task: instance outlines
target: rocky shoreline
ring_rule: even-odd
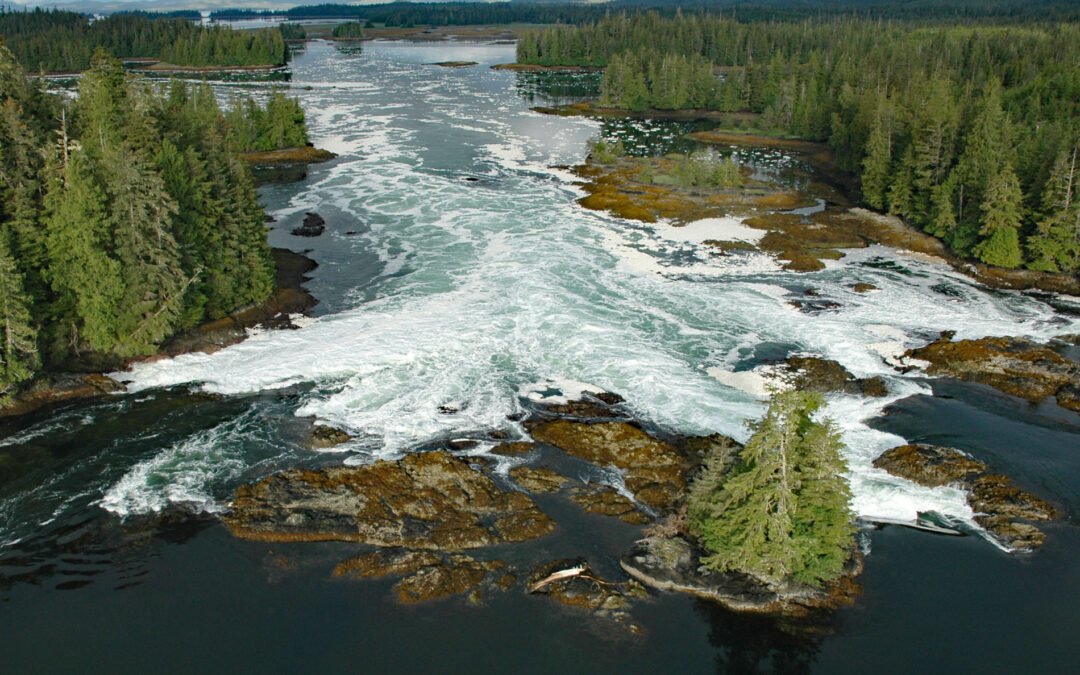
[[[607,167],[591,160],[572,169],[584,180],[583,187],[589,194],[578,202],[586,208],[609,211],[621,217],[651,223],[663,218],[677,225],[707,218],[731,215],[745,218],[744,225],[768,232],[757,245],[719,241],[714,243],[721,255],[737,250],[761,250],[776,256],[788,271],[809,272],[825,269],[824,260],[842,258],[844,249],[866,247],[875,243],[935,258],[988,287],[1007,290],[1032,290],[1080,296],[1080,277],[1065,274],[994,267],[954,256],[941,240],[914,228],[898,218],[845,203],[856,198],[854,177],[837,169],[828,146],[799,139],[746,133],[712,131],[691,133],[689,137],[701,143],[714,145],[776,148],[792,152],[813,166],[842,198],[826,195],[826,209],[808,216],[785,212],[814,203],[812,196],[754,180],[740,189],[681,188],[669,185],[658,185],[642,180],[642,162],[663,163],[667,159],[638,160],[622,159]],[[729,119],[731,114],[712,111],[632,111],[602,108],[588,101],[551,108],[539,107],[532,109],[543,114],[684,121]]]
[[[275,264],[275,291],[266,301],[240,310],[223,318],[205,323],[167,340],[153,356],[134,359],[118,366],[122,368],[133,363],[174,357],[184,353],[199,352],[211,353],[245,340],[249,329],[259,326],[273,328],[294,328],[290,317],[308,312],[318,301],[302,286],[309,278],[305,275],[317,267],[317,263],[301,254],[286,249],[274,248],[272,253]],[[25,414],[49,405],[67,401],[90,398],[125,391],[122,384],[100,373],[47,373],[38,378],[16,396],[10,404],[0,409],[0,418]]]

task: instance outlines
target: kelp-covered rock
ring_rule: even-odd
[[[775,586],[769,586],[749,576],[739,573],[702,573],[700,560],[702,552],[685,539],[678,536],[653,536],[640,540],[620,562],[625,571],[644,585],[658,590],[684,593],[718,603],[733,611],[774,616],[802,617],[813,611],[833,609],[852,604],[861,590],[855,579],[862,569],[862,559],[858,551],[854,551],[843,576],[820,589],[792,582]]]
[[[572,480],[550,469],[522,466],[511,469],[509,473],[511,479],[528,491],[544,493],[557,491]]]
[[[301,225],[293,229],[291,233],[296,236],[309,237],[314,237],[319,236],[325,231],[325,219],[316,213],[308,212],[305,216]]]
[[[647,524],[652,520],[648,515],[640,510],[632,501],[609,486],[601,486],[592,485],[572,489],[570,493],[570,500],[589,513],[614,517],[631,524]]]
[[[393,592],[398,601],[404,604],[417,604],[467,594],[471,602],[478,602],[486,590],[507,590],[514,582],[514,576],[507,571],[507,565],[500,561],[481,561],[461,554],[441,555],[426,551],[393,551],[381,550],[347,560],[335,567],[333,576],[357,579],[371,579],[397,576],[403,578],[393,586]]]
[[[318,424],[313,426],[309,446],[314,449],[322,449],[334,447],[347,442],[353,438],[346,432],[338,428],[325,425]]]
[[[1061,392],[1058,401],[1060,405],[1080,412],[1073,390],[1080,378],[1080,365],[1064,357],[1049,347],[1021,337],[991,337],[974,340],[951,341],[950,337],[943,337],[921,348],[910,350],[904,356],[929,362],[928,374],[947,376],[988,385],[1001,391],[1035,403]]]
[[[792,356],[785,360],[786,372],[783,377],[794,389],[824,393],[838,392],[878,397],[886,395],[887,391],[884,381],[881,377],[876,377],[861,379],[856,377],[836,361],[817,357],[805,356]]]
[[[965,484],[974,477],[988,471],[987,465],[954,448],[924,444],[908,444],[889,449],[873,461],[874,466],[895,475],[928,487],[935,487],[953,484]]]
[[[633,600],[648,597],[648,592],[633,580],[620,583],[609,581],[595,574],[583,558],[554,560],[540,565],[528,576],[527,585],[531,593],[545,596],[565,606],[582,610],[595,618],[614,623],[635,635],[643,633],[642,627],[633,621],[629,611]],[[574,575],[544,583],[548,578],[570,570]]]
[[[492,449],[490,453],[503,456],[519,456],[527,454],[535,449],[535,444],[531,442],[522,442],[509,442],[501,443]]]
[[[382,546],[453,551],[536,538],[550,533],[556,526],[525,493],[501,490],[492,480],[462,460],[444,452],[414,453],[396,462],[380,461],[364,467],[339,467],[320,470],[290,470],[238,488],[224,522],[236,537],[263,541],[353,541]]]
[[[874,466],[917,483],[930,487],[954,485],[967,491],[967,501],[976,513],[975,521],[1005,546],[1019,550],[1031,550],[1042,545],[1046,536],[1031,522],[1045,522],[1057,518],[1057,511],[1045,500],[1019,489],[1005,476],[991,473],[988,466],[957,449],[923,444],[908,444],[888,450],[874,461]]]
[[[556,420],[531,427],[530,432],[535,440],[557,447],[569,454],[602,467],[613,466],[623,471],[627,487],[639,501],[652,508],[669,509],[685,496],[686,481],[684,473],[685,459],[673,445],[654,438],[637,427],[625,422],[605,422],[589,424],[564,420]]]

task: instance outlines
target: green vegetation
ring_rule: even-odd
[[[774,585],[790,579],[816,586],[839,577],[854,548],[854,518],[849,506],[850,491],[842,475],[846,470],[839,437],[830,421],[816,422],[811,418],[823,405],[820,394],[793,391],[775,394],[764,418],[750,425],[754,433],[746,445],[735,468],[730,470],[723,457],[707,457],[705,468],[692,485],[688,506],[690,529],[710,554],[701,561],[707,570],[745,573]]]
[[[351,21],[335,25],[332,32],[332,37],[339,39],[362,39],[364,36],[364,26],[359,22]]]
[[[682,187],[729,188],[739,187],[742,183],[742,175],[738,164],[731,157],[723,157],[713,150],[696,151],[688,155],[671,154],[666,157],[675,162],[667,173],[651,175],[651,182],[660,185],[669,185]]]
[[[1080,143],[1080,24],[1006,23],[969,24],[884,22],[851,16],[784,22],[747,22],[703,13],[667,17],[651,13],[615,14],[578,28],[561,26],[533,32],[518,42],[518,61],[549,65],[607,65],[601,88],[601,104],[633,110],[697,108],[757,114],[757,127],[830,144],[839,167],[860,174],[866,203],[900,216],[945,241],[957,254],[995,265],[1072,273],[1080,272],[1080,205],[1074,196],[1077,190],[1076,157]]]
[[[275,90],[270,96],[265,106],[261,106],[251,97],[233,102],[232,109],[227,115],[231,137],[238,151],[263,151],[287,148],[303,147],[309,144],[304,112],[296,99],[290,98],[281,91]]]
[[[589,159],[595,162],[608,165],[614,163],[619,159],[626,155],[625,147],[621,140],[617,140],[613,141],[601,139],[593,139],[589,141]]]
[[[295,101],[275,92],[265,108],[247,100],[227,114],[219,108],[209,84],[190,86],[178,80],[158,87],[125,72],[118,60],[100,50],[80,82],[78,99],[69,104],[29,81],[9,50],[0,46],[0,402],[40,368],[86,368],[152,352],[172,334],[262,300],[273,291],[273,265],[265,235],[264,220],[247,166],[237,157],[240,150],[306,143],[303,115]]]
[[[303,41],[308,37],[305,29],[302,25],[294,23],[283,23],[278,26],[278,29],[281,33],[284,40],[289,41]]]
[[[283,65],[288,55],[282,31],[274,29],[234,31],[224,27],[203,27],[184,19],[153,18],[143,13],[117,14],[92,22],[84,15],[63,11],[37,9],[33,11],[0,13],[0,36],[19,62],[29,71],[82,71],[89,67],[94,50],[100,47],[121,58],[156,58],[173,65],[189,67]]]

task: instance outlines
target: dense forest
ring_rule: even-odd
[[[572,25],[596,21],[613,11],[651,8],[664,14],[718,12],[741,21],[792,19],[857,14],[866,18],[931,20],[990,19],[1009,21],[1020,19],[1057,20],[1080,20],[1080,8],[1074,0],[863,0],[673,0],[617,0],[609,3],[525,2],[471,2],[421,3],[399,2],[367,5],[341,4],[300,5],[286,10],[260,10],[241,8],[218,9],[211,14],[212,18],[223,20],[283,16],[293,19],[358,19],[393,26],[505,24],[509,23],[560,24]]]
[[[155,18],[143,13],[116,14],[93,22],[84,15],[63,11],[40,10],[0,13],[0,38],[25,68],[31,71],[73,72],[88,69],[94,50],[101,46],[119,58],[155,58],[179,66],[223,66],[284,65],[288,52],[282,32],[273,29],[236,31],[224,27],[202,27],[186,19]]]
[[[306,141],[303,116],[295,102],[275,93],[266,109],[247,100],[228,114],[220,109],[208,84],[193,86],[177,81],[158,86],[125,72],[119,61],[101,49],[80,82],[78,96],[70,105],[27,78],[9,50],[0,46],[0,401],[41,368],[81,367],[153,352],[169,335],[266,298],[272,289],[274,269],[250,172],[236,152],[249,147],[265,147],[264,131],[283,143]]]
[[[887,22],[849,17],[782,22],[742,22],[714,15],[677,15],[668,19],[655,13],[613,15],[580,27],[554,27],[530,33],[518,43],[518,59],[524,63],[607,66],[602,83],[602,104],[635,110],[699,108],[757,113],[756,130],[783,133],[830,144],[839,166],[861,175],[863,196],[869,205],[896,214],[946,241],[957,254],[1001,266],[1076,273],[1080,270],[1080,204],[1076,198],[1080,137],[1080,25],[1074,23],[970,24]]]

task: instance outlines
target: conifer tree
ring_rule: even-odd
[[[5,242],[0,237],[0,405],[5,404],[18,385],[32,377],[39,365],[35,328],[29,311],[30,299],[24,291],[21,277]]]
[[[1010,166],[1006,165],[988,182],[982,206],[984,217],[981,232],[984,238],[974,249],[975,255],[985,263],[1003,267],[1014,268],[1022,265],[1023,257],[1019,239],[1019,228],[1022,222],[1023,197],[1017,176]]]
[[[863,161],[862,182],[862,189],[863,195],[868,204],[877,209],[884,209],[888,203],[886,199],[891,172],[890,167],[892,159],[892,143],[889,133],[884,127],[884,123],[879,116],[871,130],[866,149],[866,155]]]
[[[1037,222],[1037,231],[1029,238],[1028,245],[1032,260],[1030,267],[1037,270],[1072,273],[1080,271],[1080,202],[1076,195],[1078,179],[1080,146],[1074,145],[1071,150],[1063,150],[1056,159],[1043,192],[1043,217]]]
[[[691,530],[701,541],[710,554],[701,561],[710,570],[744,572],[772,585],[792,579],[815,586],[839,576],[852,550],[854,532],[853,517],[849,508],[850,491],[842,475],[846,468],[840,453],[841,442],[830,422],[815,422],[811,417],[823,404],[819,394],[794,391],[775,394],[763,419],[750,425],[754,433],[742,451],[738,466],[724,480],[717,474],[723,469],[719,462],[709,462],[703,475],[691,488],[689,511]]]

